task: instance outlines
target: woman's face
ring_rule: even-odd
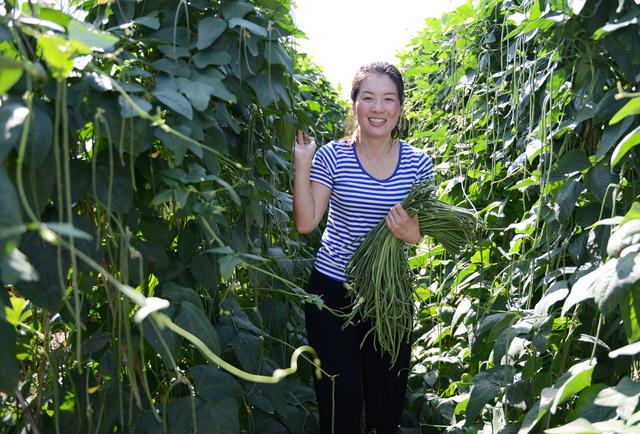
[[[398,92],[395,84],[391,78],[384,74],[371,73],[361,82],[361,86],[355,101],[352,104],[352,108],[360,129],[360,133],[363,139],[374,138],[391,137],[392,132],[398,122],[400,114],[400,104]]]

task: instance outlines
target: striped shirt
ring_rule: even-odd
[[[310,179],[331,189],[327,222],[314,266],[324,274],[341,282],[345,282],[345,269],[350,256],[358,246],[360,237],[364,235],[385,217],[393,206],[405,198],[413,183],[419,183],[434,177],[431,159],[424,151],[401,141],[397,166],[391,176],[385,179],[374,178],[364,168],[360,162],[354,147],[343,141],[332,141],[318,149],[314,157],[311,169]]]

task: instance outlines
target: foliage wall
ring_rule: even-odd
[[[65,12],[32,2],[4,2],[0,25],[0,279],[4,289],[0,294],[0,397],[3,432],[169,432],[173,433],[316,432],[309,353],[300,356],[296,374],[288,376],[293,350],[303,344],[300,286],[307,273],[317,236],[302,240],[289,225],[293,133],[296,127],[309,128],[317,137],[340,135],[345,106],[312,62],[294,53],[290,39],[300,34],[291,21],[289,0],[116,1],[74,1]]]
[[[414,39],[402,57],[410,94],[407,104],[411,140],[426,147],[435,160],[443,199],[477,209],[487,224],[476,249],[452,259],[438,246],[429,246],[411,260],[419,279],[420,310],[405,426],[422,427],[422,431],[514,433],[635,432],[638,428],[640,328],[640,147],[640,68],[640,6],[637,1],[486,0],[465,5],[440,20],[428,20],[425,29]]]

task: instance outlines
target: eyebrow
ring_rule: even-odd
[[[397,92],[388,92],[383,95],[395,95],[393,96],[397,95]],[[365,93],[371,94],[373,95],[374,93],[370,91],[364,90],[362,91],[363,95]]]

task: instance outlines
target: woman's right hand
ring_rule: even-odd
[[[294,155],[296,162],[306,162],[310,163],[312,160],[316,149],[316,145],[315,140],[311,137],[305,132],[298,130],[296,135],[296,139],[294,149]]]

